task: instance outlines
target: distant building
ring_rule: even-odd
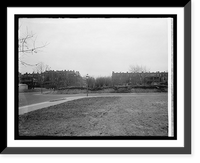
[[[33,89],[36,87],[42,87],[40,86],[47,88],[58,88],[70,86],[82,86],[83,84],[83,80],[78,71],[69,71],[64,70],[60,71],[49,70],[51,71],[46,71],[42,73],[30,73],[20,74],[19,72],[19,83],[28,85],[28,89]]]
[[[163,84],[167,85],[168,83],[168,73],[166,72],[153,72],[131,73],[117,72],[119,73],[112,72],[112,79],[113,85],[154,85]]]

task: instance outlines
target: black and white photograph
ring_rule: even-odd
[[[6,88],[6,101],[6,108],[1,110],[1,119],[3,126],[1,130],[4,136],[1,142],[1,154],[116,154],[191,154],[192,150],[191,143],[191,126],[192,120],[191,113],[191,2],[186,3],[182,1],[171,4],[167,0],[164,4],[156,4],[152,2],[150,6],[145,3],[140,6],[90,7],[51,6],[7,7],[6,15],[7,43],[5,63],[7,63],[5,68],[7,75],[1,79],[7,82],[1,86]]]
[[[176,67],[174,60],[176,46],[174,39],[174,26],[176,22],[175,17],[171,16],[140,15],[138,16],[116,16],[111,15],[101,16],[94,16],[90,15],[84,16],[56,16],[58,15],[47,16],[30,15],[24,16],[23,15],[15,17],[15,29],[17,38],[15,44],[17,68],[15,72],[17,77],[17,101],[18,108],[16,108],[15,135],[16,139],[102,139],[172,139],[176,138],[176,112],[174,88],[174,82],[176,78]]]

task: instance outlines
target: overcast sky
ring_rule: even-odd
[[[112,71],[119,72],[125,72],[129,71],[130,65],[139,65],[144,66],[151,71],[168,71],[168,25],[169,19],[165,18],[80,18],[76,19],[70,18],[24,18],[19,21],[20,31],[20,37],[25,36],[27,32],[35,34],[36,42],[36,46],[41,46],[47,42],[48,44],[45,48],[41,49],[38,53],[23,55],[23,61],[32,64],[42,62],[50,66],[52,70],[72,70],[79,71],[82,76],[88,74],[93,77],[104,76],[111,76]],[[24,66],[20,65],[20,73],[33,72],[34,68],[30,66]]]

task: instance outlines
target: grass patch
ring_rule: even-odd
[[[38,110],[28,113],[19,116],[19,135],[22,136],[91,136],[167,136],[168,134],[167,98],[167,94],[161,95],[160,94],[151,96],[147,94],[148,95],[133,96],[111,97],[100,97],[80,99],[68,102]]]

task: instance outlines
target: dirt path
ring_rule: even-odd
[[[76,100],[50,107],[35,111],[19,116],[19,134],[22,136],[91,136],[167,136],[168,132],[167,99],[167,95],[157,96],[153,96],[143,95],[145,96],[135,97],[128,96],[124,97],[101,97],[82,99]]]

